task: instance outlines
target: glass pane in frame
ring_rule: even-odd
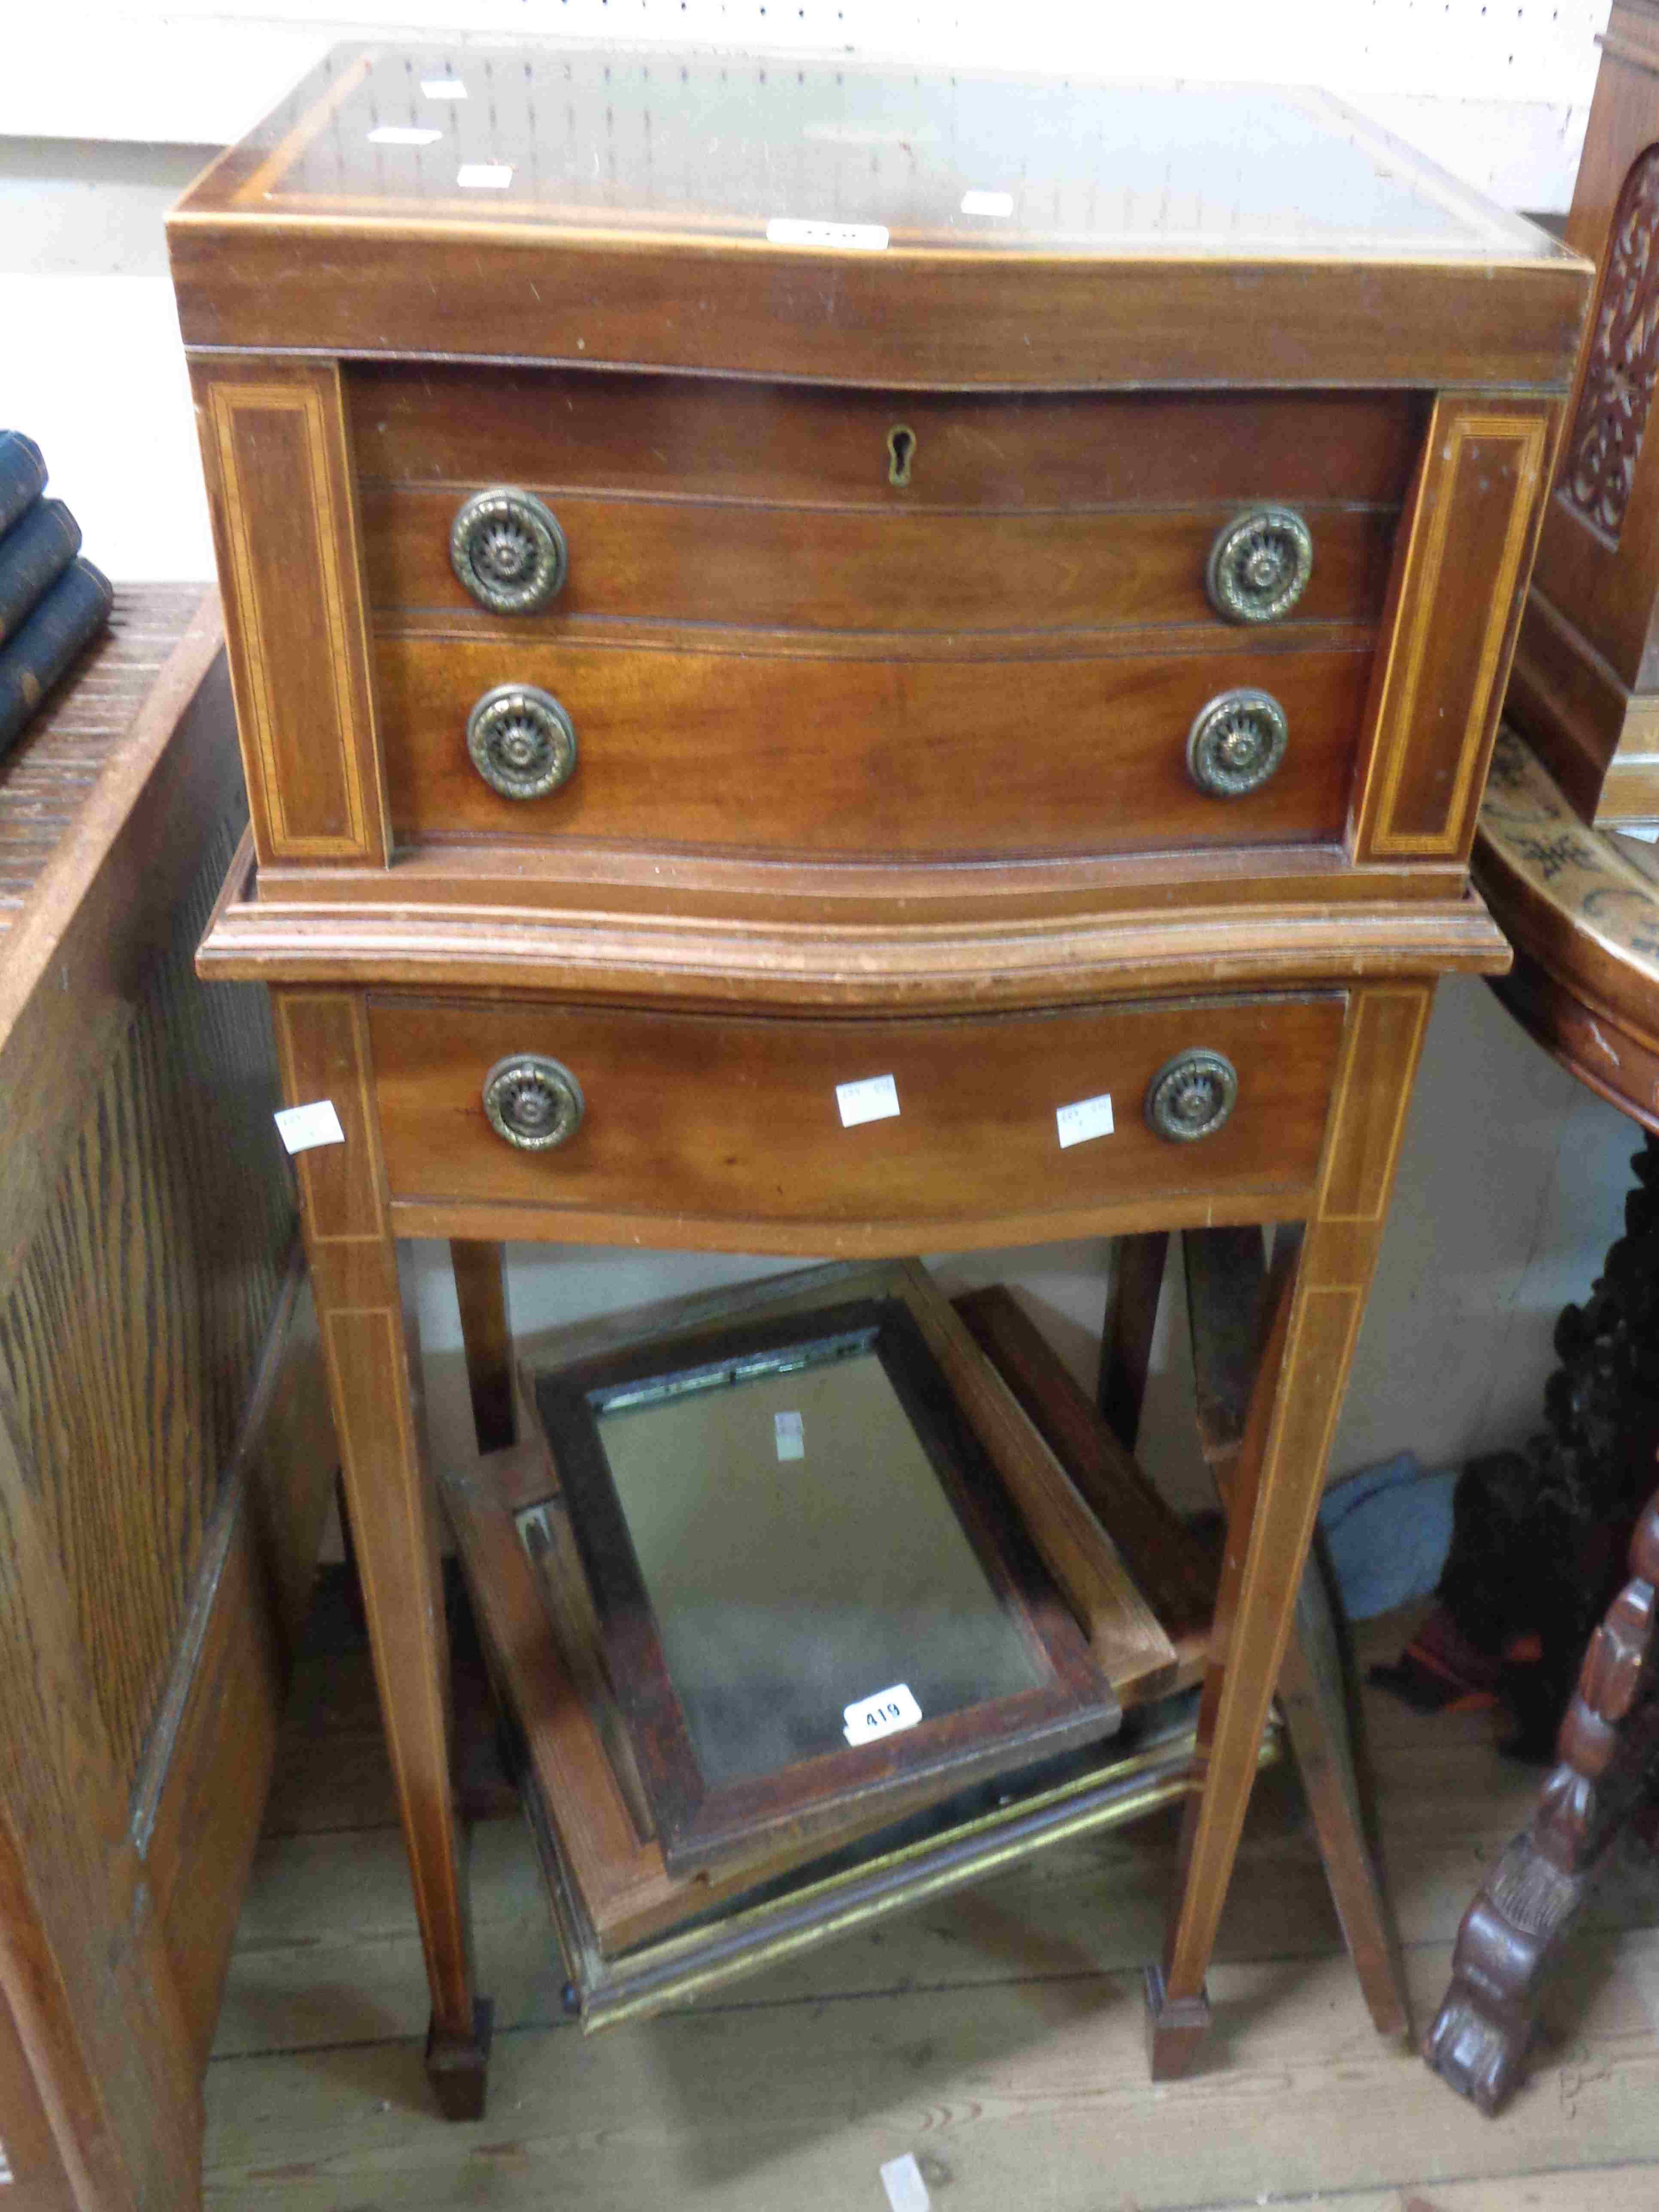
[[[728,1862],[773,1838],[805,1838],[865,1812],[876,1825],[894,1793],[936,1778],[949,1785],[1113,1732],[1121,1717],[1115,1698],[1048,1579],[903,1302],[866,1298],[839,1307],[756,1321],[659,1352],[637,1345],[536,1379],[536,1400],[591,1589],[606,1672],[631,1736],[666,1864],[676,1874]],[[899,1724],[863,1735],[855,1708],[884,1693]]]
[[[935,1717],[1039,1686],[1048,1670],[1001,1601],[867,1333],[825,1340],[777,1369],[759,1360],[707,1386],[607,1406],[599,1413],[599,1432],[701,1772],[711,1786],[766,1773],[844,1746],[844,1709],[902,1685],[921,1716]]]

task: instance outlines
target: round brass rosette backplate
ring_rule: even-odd
[[[1213,542],[1206,567],[1206,587],[1212,605],[1222,618],[1246,625],[1279,621],[1295,607],[1311,577],[1314,544],[1308,525],[1292,508],[1267,505],[1240,515],[1223,528]]]
[[[1262,690],[1240,687],[1218,695],[1200,711],[1188,736],[1187,763],[1194,781],[1209,795],[1227,799],[1248,796],[1265,785],[1280,767],[1288,744],[1288,720],[1284,708],[1273,696]]]
[[[574,772],[577,757],[576,733],[569,714],[556,697],[534,686],[508,683],[497,685],[479,698],[469,715],[465,734],[469,754],[480,775],[500,796],[516,800],[537,799],[558,789]]]
[[[1233,1064],[1223,1054],[1206,1048],[1191,1048],[1175,1056],[1155,1074],[1148,1086],[1145,1103],[1146,1120],[1156,1134],[1169,1141],[1188,1143],[1206,1139],[1218,1131],[1231,1115],[1237,1095],[1238,1078]]]
[[[511,487],[493,487],[471,496],[458,511],[452,526],[449,550],[453,570],[470,595],[489,611],[507,615],[531,614],[546,605],[560,591],[568,570],[568,550],[562,530],[552,513],[537,495]]]
[[[541,1054],[511,1054],[495,1064],[484,1079],[482,1096],[485,1115],[495,1133],[516,1149],[537,1152],[553,1149],[570,1139],[580,1126],[585,1111],[585,1098],[576,1077],[562,1063]]]

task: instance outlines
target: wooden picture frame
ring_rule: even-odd
[[[628,1726],[666,1866],[674,1875],[702,1870],[836,1826],[866,1807],[874,1826],[890,1802],[933,1777],[955,1786],[1113,1733],[1121,1716],[1117,1699],[1043,1568],[908,1307],[898,1298],[864,1298],[785,1316],[760,1317],[667,1346],[635,1345],[533,1379],[536,1410],[559,1476],[592,1593],[606,1671]],[[723,1771],[688,1716],[600,1429],[608,1414],[679,1401],[714,1386],[736,1385],[872,1353],[929,1465],[1008,1635],[1004,1650],[1019,1650],[1023,1686],[955,1703],[874,1741],[831,1744],[828,1711],[805,1752],[754,1771]]]
[[[526,1442],[495,1455],[446,1486],[446,1504],[477,1601],[485,1654],[507,1714],[507,1734],[570,1987],[567,1998],[589,2033],[683,2004],[1018,1864],[1051,1846],[1104,1832],[1182,1799],[1193,1787],[1195,1701],[1192,1692],[1131,1712],[1120,1738],[1077,1759],[1063,1758],[914,1805],[895,1804],[893,1820],[796,1859],[681,1879],[667,1875],[657,1844],[639,1842],[583,1688],[585,1669],[549,1631],[536,1568],[515,1524],[546,1495],[539,1446]],[[1280,1724],[1271,1716],[1259,1754],[1264,1767],[1281,1755]]]

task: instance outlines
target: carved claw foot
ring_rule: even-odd
[[[1537,1991],[1547,1962],[1575,1918],[1613,1838],[1639,1802],[1653,1757],[1659,1705],[1653,1694],[1656,1584],[1659,1584],[1659,1492],[1638,1522],[1630,1547],[1631,1577],[1592,1638],[1558,1741],[1558,1764],[1546,1784],[1530,1830],[1512,1842],[1464,1915],[1454,1953],[1452,1984],[1423,2045],[1425,2060],[1450,2086],[1491,2115],[1500,2108],[1519,2080],[1533,2038]]]
[[[1429,2064],[1455,2091],[1468,2099],[1488,2116],[1495,2116],[1517,2086],[1531,2039],[1531,2023],[1523,2020],[1498,2018],[1481,2008],[1467,1990],[1454,1988],[1448,1994],[1424,2042],[1424,2055]]]
[[[1534,2003],[1547,1956],[1571,1923],[1589,1888],[1588,1873],[1565,1871],[1541,1856],[1534,1832],[1516,1837],[1479,1893],[1462,1921],[1454,1955],[1452,1984],[1423,2045],[1425,2060],[1452,2087],[1491,2116],[1498,2111],[1518,2083],[1534,2034]]]

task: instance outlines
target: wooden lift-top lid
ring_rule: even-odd
[[[497,357],[935,386],[1101,388],[1128,385],[1564,384],[1569,377],[1590,271],[1570,250],[1455,181],[1325,94],[1293,88],[1111,84],[867,65],[846,59],[548,44],[337,48],[247,138],[212,164],[170,222],[182,327],[191,346]]]

